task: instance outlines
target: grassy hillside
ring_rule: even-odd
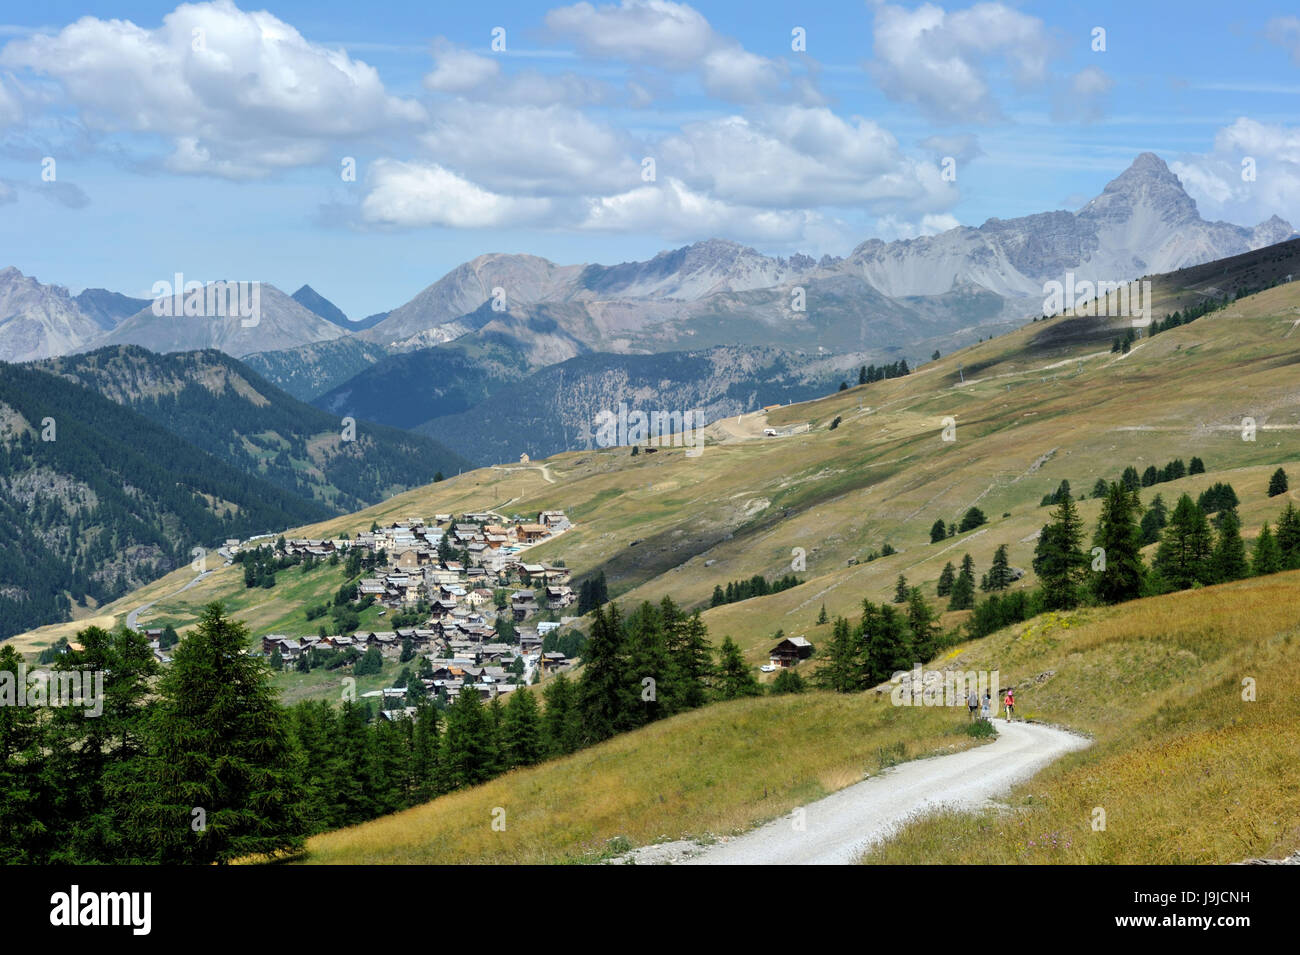
[[[1097,477],[1116,479],[1125,466],[1162,466],[1173,458],[1203,457],[1209,472],[1142,490],[1144,504],[1159,492],[1168,503],[1224,479],[1236,488],[1247,539],[1280,510],[1283,500],[1266,498],[1267,475],[1281,463],[1300,475],[1300,408],[1294,402],[1295,325],[1300,317],[1300,286],[1292,283],[1243,299],[1190,324],[1139,340],[1128,354],[1113,354],[1109,345],[1124,321],[1064,317],[1041,321],[922,366],[908,376],[850,389],[810,402],[714,423],[703,455],[691,458],[679,447],[631,457],[627,448],[568,453],[530,464],[482,469],[395,496],[369,509],[291,532],[318,537],[365,530],[372,521],[489,508],[522,514],[563,507],[577,523],[572,531],[532,552],[539,559],[561,558],[580,575],[605,570],[614,596],[627,601],[671,596],[686,606],[706,604],[714,586],[760,573],[772,577],[789,573],[795,547],[805,552],[804,584],[778,594],[705,611],[711,634],[732,636],[753,662],[761,659],[776,628],[818,641],[829,628],[814,623],[823,603],[830,615],[855,616],[862,598],[886,599],[900,572],[931,597],[942,565],[969,552],[982,573],[999,543],[1008,545],[1012,565],[1029,569],[1036,535],[1048,516],[1039,500],[1067,478],[1076,492],[1089,490]],[[241,576],[225,568],[175,599],[171,615],[192,621],[206,600],[240,596]],[[955,521],[974,504],[990,518],[986,526],[931,545],[928,531],[934,520]],[[103,609],[117,616],[189,582],[183,571]],[[272,605],[249,613],[255,634],[283,624],[284,609]],[[774,439],[761,436],[765,424],[810,424],[809,432]],[[1249,415],[1259,423],[1256,441],[1241,440],[1241,420]],[[870,562],[863,559],[888,541],[899,553]],[[1155,315],[1177,289],[1157,286]],[[26,638],[35,647],[62,635],[49,630]],[[955,418],[955,442],[942,441],[943,422]],[[1080,509],[1090,527],[1099,502],[1087,500]]]
[[[896,863],[1226,863],[1250,857],[1284,855],[1300,846],[1300,796],[1293,765],[1300,734],[1300,703],[1288,684],[1300,663],[1300,571],[1098,609],[1043,617],[955,649],[933,666],[999,670],[1003,686],[1015,686],[1020,716],[1064,725],[1096,737],[1094,747],[1065,757],[1015,791],[1010,811],[971,815],[943,815],[912,825],[868,861]],[[360,826],[312,838],[305,861],[324,864],[537,863],[596,860],[616,849],[675,839],[700,841],[750,828],[902,759],[941,754],[970,744],[964,709],[894,707],[886,694],[813,693],[711,705],[579,752]],[[1256,679],[1258,701],[1242,701],[1242,679]],[[1106,809],[1106,831],[1091,831],[1094,807]],[[493,811],[505,810],[506,830],[492,829]]]
[[[975,743],[952,714],[933,711],[908,713],[873,698],[819,694],[758,698],[713,705],[665,720],[561,759],[510,773],[488,783],[373,822],[312,838],[305,861],[323,864],[546,863],[594,860],[622,846],[637,846],[670,839],[702,840],[751,828],[905,759],[957,751]],[[505,809],[505,831],[492,829],[494,810]]]
[[[1294,758],[1300,746],[1300,702],[1291,685],[1300,667],[1300,571],[1053,618],[1041,618],[958,649],[949,661],[963,669],[997,666],[1017,684],[1017,707],[1027,717],[1064,724],[1094,734],[1097,745],[1066,757],[1014,791],[1007,812],[938,815],[910,825],[890,844],[868,855],[867,861],[890,863],[1070,863],[1181,864],[1226,863],[1254,857],[1280,857],[1300,848],[1300,792]],[[1105,811],[1105,830],[1094,831],[1093,822],[1098,807]],[[1242,699],[1252,680],[1255,700]]]

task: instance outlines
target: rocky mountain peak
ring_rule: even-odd
[[[1106,185],[1101,194],[1077,212],[1082,217],[1113,218],[1132,215],[1139,206],[1146,207],[1166,221],[1198,218],[1197,208],[1193,199],[1186,193],[1180,180],[1160,157],[1149,151],[1140,154],[1126,170]]]

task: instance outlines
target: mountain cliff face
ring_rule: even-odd
[[[83,313],[90,317],[102,330],[109,330],[117,326],[120,322],[150,305],[150,300],[130,297],[101,288],[85,289],[73,299]]]
[[[1203,220],[1177,177],[1156,154],[1142,153],[1131,166],[1077,212],[1058,211],[1005,220],[991,219],[979,228],[960,227],[938,235],[899,242],[868,241],[857,247],[841,266],[862,275],[880,292],[891,297],[942,294],[959,282],[981,286],[1020,305],[1025,300],[1042,299],[1044,282],[1063,280],[1065,272],[1074,271],[1079,280],[1125,281],[1234,255],[1283,241],[1294,232],[1289,224],[1275,216],[1253,228]]]
[[[68,352],[91,340],[102,332],[101,326],[87,315],[63,287],[43,284],[12,267],[0,269],[0,361],[21,362]]]
[[[310,311],[343,329],[355,332],[372,327],[384,319],[388,313],[380,313],[355,321],[349,319],[346,314],[332,302],[323,296],[309,285],[302,285],[291,297]]]
[[[1078,280],[1124,281],[1234,255],[1279,242],[1292,235],[1291,225],[1276,217],[1253,228],[1203,220],[1177,177],[1157,155],[1144,152],[1099,195],[1076,212],[1061,210],[983,224],[910,240],[863,242],[847,258],[770,257],[734,242],[712,239],[657,255],[648,261],[612,265],[563,266],[529,255],[484,255],[450,272],[365,334],[393,350],[413,349],[481,335],[486,324],[509,325],[524,348],[530,344],[518,330],[530,320],[560,324],[582,351],[629,353],[747,343],[793,348],[815,343],[829,350],[885,348],[962,333],[999,331],[998,322],[1020,321],[1037,311],[1047,283],[1074,271]],[[805,298],[802,312],[794,303],[800,293]]]

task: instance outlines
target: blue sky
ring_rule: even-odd
[[[45,0],[0,14],[0,263],[72,289],[98,285],[138,295],[179,271],[189,279],[260,279],[291,291],[307,281],[354,317],[397,306],[454,266],[485,251],[530,252],[561,262],[624,262],[715,235],[774,253],[844,254],[867,237],[900,238],[1050,209],[1079,207],[1146,149],[1165,157],[1207,216],[1251,225],[1275,213],[1300,224],[1300,18],[1284,3],[676,3],[646,0],[612,3],[218,2],[194,4]],[[496,27],[504,28],[504,51],[490,48]],[[356,161],[354,182],[340,174],[348,157]],[[802,28],[806,49],[792,50],[794,29]],[[1245,158],[1254,161],[1255,178],[1242,178]]]

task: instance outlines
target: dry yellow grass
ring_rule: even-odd
[[[964,732],[965,712],[897,708],[873,694],[843,696],[818,692],[797,696],[763,697],[710,706],[666,720],[562,759],[511,773],[472,789],[452,794],[411,810],[310,839],[306,862],[327,864],[544,863],[593,860],[610,851],[610,840],[621,836],[631,847],[672,839],[705,839],[748,829],[880,770],[882,749],[902,743],[909,758],[955,751],[975,744]],[[493,830],[493,811],[505,810],[505,831]]]
[[[1043,682],[1016,690],[1022,714],[1094,733],[1096,746],[1068,756],[1013,792],[1007,812],[938,815],[908,825],[895,840],[869,854],[866,861],[888,863],[1228,863],[1251,857],[1284,855],[1300,847],[1300,779],[1295,760],[1300,748],[1300,698],[1293,685],[1300,668],[1300,571],[1030,623],[967,646],[956,658],[965,667],[1000,665],[1004,683],[1030,680],[1054,670]],[[1256,700],[1244,700],[1245,680],[1254,680]],[[1093,829],[1097,809],[1104,811],[1105,829]]]

